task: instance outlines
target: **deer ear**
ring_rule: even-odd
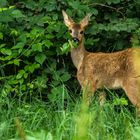
[[[88,25],[91,15],[91,14],[86,15],[88,16],[84,16],[86,17],[82,19],[80,23],[81,27],[84,28]]]
[[[62,12],[64,20],[65,25],[69,27],[70,26],[73,24],[74,24],[74,22],[71,17],[68,16],[64,10],[62,10]]]

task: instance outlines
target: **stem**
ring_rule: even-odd
[[[125,15],[119,10],[123,8],[121,7],[122,8],[117,8],[103,4],[99,3],[91,3],[93,4],[89,4],[89,6],[100,6],[104,7],[109,8],[117,12],[118,13],[120,13],[123,17],[125,20]]]

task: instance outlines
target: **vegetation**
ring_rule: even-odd
[[[80,87],[75,77],[75,70],[68,52],[69,51],[68,40],[70,37],[64,24],[63,25],[62,9],[66,10],[69,15],[78,21],[84,17],[88,13],[92,13],[90,24],[86,31],[85,36],[86,39],[85,44],[87,50],[99,52],[97,51],[109,52],[121,50],[130,47],[140,46],[140,4],[139,0],[94,0],[94,2],[91,0],[69,0],[22,0],[19,2],[15,0],[1,0],[0,3],[0,81],[0,108],[0,136],[1,140],[15,139],[34,140],[38,139],[43,140],[52,140],[73,139],[77,140],[94,139],[108,140],[140,139],[139,133],[140,131],[140,122],[135,116],[135,111],[131,104],[127,102],[128,100],[121,90],[116,91],[119,95],[115,94],[115,91],[109,91],[105,89],[108,92],[107,101],[103,107],[98,106],[98,102],[97,98],[88,110],[81,98]]]

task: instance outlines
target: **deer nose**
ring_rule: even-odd
[[[73,39],[74,42],[79,42],[79,39],[75,37]]]

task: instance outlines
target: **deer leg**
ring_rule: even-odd
[[[139,79],[133,79],[135,78],[132,79],[127,81],[123,86],[123,88],[126,94],[134,106],[136,107],[137,111],[137,116],[139,116],[140,118],[140,84],[138,80]]]
[[[99,95],[99,102],[100,106],[103,106],[106,100],[106,95],[105,91],[103,91],[101,92],[100,90]]]
[[[94,83],[88,80],[85,80],[82,85],[83,94],[83,98],[87,105],[89,106],[91,104],[94,94],[96,90],[96,86],[93,84]]]

